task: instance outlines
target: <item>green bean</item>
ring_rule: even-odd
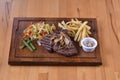
[[[33,52],[33,50],[29,44],[23,39],[22,38],[22,42],[23,42],[25,46],[27,46],[29,50]]]
[[[32,43],[31,41],[30,43],[29,43],[32,49],[35,50],[36,49]]]
[[[18,48],[22,49],[26,47],[27,46],[23,45]]]
[[[26,47],[24,43],[23,45],[18,48],[22,49]],[[30,39],[28,42],[27,40],[27,44],[28,44],[32,41]]]

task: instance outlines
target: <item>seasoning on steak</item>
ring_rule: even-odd
[[[71,56],[77,54],[78,52],[77,48],[76,48],[70,38],[66,33],[65,31],[60,31],[59,33],[57,32],[58,33],[47,34],[40,42],[41,44],[47,51],[52,52],[54,51],[55,52],[59,54],[61,54],[65,56]]]
[[[65,56],[72,56],[78,53],[78,51],[76,47],[74,45],[69,36],[66,36],[68,35],[63,32],[59,32],[61,33],[57,35],[61,37],[57,39],[59,39],[59,41],[54,43],[53,48],[54,51]],[[56,39],[55,38],[55,40],[56,40]]]

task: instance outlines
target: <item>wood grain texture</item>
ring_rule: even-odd
[[[39,79],[47,80],[45,79],[52,80],[67,80],[65,79],[74,80],[120,80],[120,62],[119,64],[120,56],[120,0],[0,0],[0,25],[1,23],[0,30],[0,80],[8,80],[6,79],[13,80],[41,80]],[[97,18],[98,24],[98,30],[100,42],[101,51],[102,55],[103,66],[97,67],[75,67],[49,66],[13,66],[9,66],[7,62],[8,62],[8,58],[10,46],[11,35],[12,29],[13,17],[70,17],[91,18]],[[38,77],[40,76],[41,78]]]

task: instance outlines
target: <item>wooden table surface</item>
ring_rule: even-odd
[[[119,63],[120,57],[120,0],[0,0],[0,80],[51,80],[120,80],[120,61]],[[97,18],[97,20],[99,35],[101,51],[101,53],[103,64],[102,66],[91,67],[91,66],[85,67],[87,66],[67,66],[69,67],[61,66],[9,66],[8,63],[8,58],[10,46],[13,18],[15,17],[70,17],[91,18]]]

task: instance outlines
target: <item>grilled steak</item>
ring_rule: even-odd
[[[57,47],[60,45],[54,45],[53,48],[54,51],[65,56],[72,56],[77,54],[78,52],[76,48],[72,43],[70,48],[61,48]]]
[[[78,53],[78,51],[76,47],[74,45],[69,36],[67,36],[66,32],[62,31],[62,35],[66,37],[64,38],[67,38],[68,41],[69,39],[69,41],[68,45],[65,45],[65,43],[62,47],[61,44],[60,42],[59,42],[53,45],[53,50],[56,52],[65,56],[72,56]],[[63,40],[62,43],[64,42]],[[61,33],[60,32],[60,34],[61,34]],[[65,39],[64,39],[64,40],[65,40]]]
[[[53,34],[47,34],[40,42],[43,47],[49,52],[53,52],[53,47],[51,41],[51,39],[50,39],[52,35]]]
[[[41,44],[47,51],[52,52],[54,51],[55,52],[59,54],[61,54],[65,56],[71,56],[77,54],[78,52],[77,48],[75,47],[69,36],[68,37],[65,31],[60,31],[62,32],[57,33],[59,32],[51,34],[47,34],[40,42]]]

